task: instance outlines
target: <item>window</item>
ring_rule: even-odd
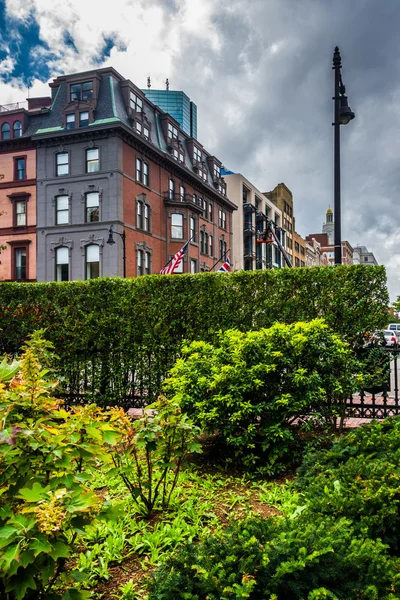
[[[150,232],[150,206],[147,204],[145,204],[144,207],[144,230],[148,232]]]
[[[196,221],[194,217],[190,217],[190,238],[192,241],[196,241]]]
[[[15,266],[14,279],[19,280],[25,280],[27,275],[26,262],[26,248],[14,248],[14,264]]]
[[[3,123],[2,127],[1,128],[1,136],[2,140],[9,140],[11,136],[10,135],[10,127],[9,123]]]
[[[219,213],[218,222],[219,227],[222,227],[222,211],[223,210],[219,209]]]
[[[69,173],[69,157],[67,152],[63,152],[65,153],[58,153],[56,156],[56,174],[57,176],[68,175]]]
[[[87,127],[89,124],[89,112],[85,111],[79,113],[79,127]]]
[[[91,192],[86,194],[86,222],[99,222],[99,192]]]
[[[185,190],[184,186],[180,185],[180,193],[179,191],[180,201],[183,202],[184,202],[185,198]]]
[[[209,213],[208,217],[211,222],[213,221],[213,207],[211,202],[210,202],[208,207]]]
[[[216,180],[220,179],[221,175],[221,169],[219,165],[214,164],[214,180]]]
[[[138,250],[137,253],[137,274],[138,276],[142,276],[144,274],[143,269],[143,252],[142,250]]]
[[[67,195],[63,195],[56,198],[56,225],[69,224],[69,198]]]
[[[168,137],[172,139],[178,139],[178,129],[170,123],[168,123]]]
[[[67,114],[66,117],[66,129],[73,129],[75,126],[75,114]]]
[[[138,201],[137,204],[137,228],[142,229],[143,229],[143,203],[142,201]]]
[[[67,247],[60,247],[56,249],[56,281],[69,281],[69,251]]]
[[[226,212],[224,211],[222,211],[222,227],[225,231],[226,229]]]
[[[19,121],[15,121],[13,125],[13,136],[14,138],[18,138],[21,137],[22,133],[22,125],[21,121],[17,120]]]
[[[16,180],[24,180],[26,177],[26,162],[25,158],[15,158],[15,176],[14,176]]]
[[[368,262],[368,257],[366,257],[368,256],[364,257],[364,262]]]
[[[295,242],[294,247],[295,245],[295,251],[298,252],[300,251],[300,247],[298,242]]]
[[[183,239],[183,215],[181,214],[172,214],[171,217],[171,237],[177,239]]]
[[[208,252],[210,256],[213,256],[213,239],[212,235],[209,235],[209,252]]]
[[[15,222],[16,226],[25,226],[26,224],[26,200],[21,200],[16,202],[15,203],[15,216],[16,214]]]
[[[145,162],[143,162],[143,183],[145,186],[149,186],[149,165]]]
[[[145,252],[145,274],[151,274],[151,256],[149,252]]]
[[[227,252],[227,243],[222,239],[220,239],[219,243],[220,259],[224,259]]]
[[[174,180],[170,179],[169,182],[169,199],[173,200],[175,196],[175,184]]]
[[[190,262],[190,272],[193,274],[197,272],[197,261],[193,259],[191,259]]]
[[[305,267],[305,263],[302,259],[300,262],[300,266],[303,267]]]
[[[151,252],[146,252],[142,250],[137,250],[137,274],[138,276],[151,274]]]
[[[249,197],[248,199],[249,194],[249,190],[244,186],[243,185],[242,194],[243,200],[243,204],[245,204],[249,203]]]
[[[173,149],[173,156],[175,160],[178,160],[178,151],[177,149]]]
[[[179,154],[179,161],[183,163],[185,158],[183,152],[180,151]]]
[[[70,87],[70,101],[90,99],[93,97],[93,81],[89,81],[76,84],[72,84]]]
[[[298,267],[300,266],[300,261],[298,257],[295,257],[295,266]]]
[[[199,162],[201,162],[202,158],[202,154],[200,149],[198,147],[194,146],[193,149],[193,153],[194,161]]]
[[[137,158],[136,161],[136,180],[141,183],[142,183],[143,179],[143,165],[142,160]]]
[[[97,244],[93,244],[86,246],[86,279],[91,279],[98,278],[100,274],[99,271],[100,262],[99,247]]]
[[[99,170],[99,149],[97,148],[93,148],[95,149],[90,149],[86,150],[86,171],[87,173],[98,172]]]
[[[203,230],[201,230],[200,233],[200,252],[203,253],[204,253],[204,247],[205,235]]]
[[[143,110],[143,100],[133,92],[131,90],[130,95],[130,107],[136,112],[141,113]]]
[[[143,131],[143,135],[146,140],[149,140],[150,136],[150,130],[146,127],[144,125]]]
[[[204,253],[207,254],[208,254],[208,240],[209,238],[208,233],[204,233]]]
[[[138,121],[135,122],[136,129],[139,134],[142,134],[142,123],[141,123]]]

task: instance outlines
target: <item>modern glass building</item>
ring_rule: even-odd
[[[183,91],[157,90],[149,88],[141,90],[151,102],[160,108],[165,112],[170,114],[180,125],[183,131],[193,138],[197,139],[197,107]]]

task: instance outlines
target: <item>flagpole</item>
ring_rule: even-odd
[[[161,271],[164,269],[171,263],[175,256],[175,253],[169,260],[166,264]],[[188,244],[196,237],[196,233],[194,233],[192,237],[185,243],[183,247],[187,244]]]
[[[219,262],[226,258],[226,256],[230,251],[230,249],[227,249],[223,255],[219,258],[213,266],[212,265],[211,272],[216,267]]]

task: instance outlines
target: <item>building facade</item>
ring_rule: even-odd
[[[295,264],[294,257],[294,244],[295,220],[294,211],[293,194],[284,183],[280,183],[271,192],[264,192],[264,195],[281,211],[282,217],[282,228],[286,231],[285,242],[285,249],[293,265]]]
[[[86,279],[101,276],[134,276],[159,272],[180,248],[190,239],[190,244],[178,272],[196,272],[210,270],[232,244],[232,212],[237,207],[227,198],[225,181],[221,176],[221,162],[181,129],[179,123],[148,100],[142,91],[110,67],[83,73],[58,77],[50,85],[52,92],[52,104],[50,112],[43,116],[32,137],[37,151],[37,245],[38,258],[37,277],[39,281]],[[108,244],[111,227],[113,245]]]
[[[366,246],[357,246],[353,248],[353,264],[357,264],[378,265],[378,263],[373,253],[369,251]]]
[[[36,150],[31,135],[42,116],[49,110],[50,98],[34,98],[22,103],[17,103],[0,107],[0,246],[2,250],[0,257],[0,281],[36,281]]]
[[[306,237],[306,241],[310,244],[314,238],[321,246],[321,253],[325,258],[323,263],[333,267],[335,263],[334,246],[329,243],[329,238],[327,233],[318,233],[316,234],[311,234]],[[350,265],[353,264],[353,249],[349,242],[345,240],[342,240],[342,264]]]
[[[197,107],[183,91],[163,90],[159,90],[148,88],[142,90],[143,94],[155,105],[159,107],[163,111],[171,115],[179,124],[182,130],[190,137],[197,139]]]
[[[294,260],[293,265],[295,267],[306,267],[306,240],[302,238],[302,236],[295,231],[293,233],[293,256]]]
[[[257,243],[257,233],[264,231],[266,219],[274,220],[278,228],[282,227],[282,212],[248,180],[242,174],[233,174],[224,175],[227,188],[227,194],[231,201],[238,206],[238,210],[233,213],[233,242],[231,248],[231,263],[234,270],[250,270],[272,268],[277,268],[283,266],[283,259],[276,243]],[[285,232],[277,228],[276,233],[285,244]]]
[[[328,260],[326,255],[322,251],[321,244],[313,237],[306,241],[306,266],[310,267],[313,266],[319,266],[328,265]]]

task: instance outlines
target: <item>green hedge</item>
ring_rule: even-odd
[[[357,333],[385,327],[388,317],[388,296],[384,267],[359,266],[321,267],[232,273],[228,275],[212,273],[177,276],[149,276],[132,279],[107,278],[81,282],[23,284],[0,283],[0,352],[16,353],[32,331],[44,327],[60,358],[59,367],[65,390],[73,396],[83,394],[85,398],[107,404],[146,394],[152,399],[158,394],[161,382],[179,354],[183,339],[214,341],[219,330],[236,328],[245,331],[268,327],[277,321],[289,323],[323,317],[332,329],[350,341],[355,340]]]

